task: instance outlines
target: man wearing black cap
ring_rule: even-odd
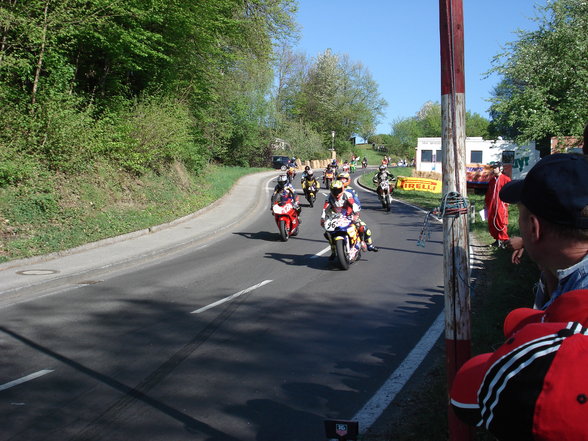
[[[513,181],[505,185],[500,192],[500,198],[507,203],[517,203],[519,208],[519,225],[524,247],[532,260],[536,262],[542,271],[542,283],[536,293],[535,308],[546,309],[560,294],[576,289],[588,289],[588,156],[573,154],[552,154],[541,159],[529,172],[524,180]]]

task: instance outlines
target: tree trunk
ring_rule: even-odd
[[[48,9],[50,1],[51,0],[47,0],[44,11],[44,19],[42,37],[41,42],[41,46],[38,58],[33,85],[32,92],[32,100],[33,108],[36,101],[36,92],[37,94],[39,80],[42,69],[45,50],[46,44],[48,21]]]

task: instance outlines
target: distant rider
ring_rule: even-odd
[[[332,159],[331,166],[331,168],[335,174],[337,173],[338,169],[338,164],[336,159]]]
[[[306,165],[308,166],[305,166],[304,170],[301,175],[301,185],[303,185],[305,179],[308,172],[311,171],[310,166]]]
[[[394,187],[396,182],[396,177],[386,169],[388,168],[384,165],[379,165],[379,171],[372,179],[373,183],[377,184],[377,192],[381,202],[384,207],[382,191],[379,184],[386,180],[390,181],[391,193],[392,193]]]
[[[317,190],[321,187],[315,176],[313,170],[310,169],[304,173],[306,174],[304,177],[301,184],[304,193],[308,198],[308,192],[310,188],[314,187],[315,189],[315,195]]]
[[[372,235],[371,231],[365,222],[359,218],[359,214],[357,218],[354,222],[359,231],[363,241],[366,243],[368,251],[378,252],[380,250],[375,246],[373,244]],[[338,174],[337,179],[343,183],[346,192],[350,193],[356,203],[361,211],[361,204],[358,196],[355,190],[350,185],[351,180],[349,173],[343,172]]]
[[[320,223],[324,227],[326,216],[334,213],[341,214],[354,221],[359,215],[360,208],[355,201],[350,193],[345,191],[343,183],[340,181],[335,181],[331,184],[330,193],[323,206]],[[334,260],[336,255],[335,250],[335,244],[331,242],[329,236],[325,231],[325,236],[330,243],[331,247],[331,255],[328,260]]]
[[[326,167],[323,174],[323,182],[327,185],[331,185],[327,183],[327,179],[331,179],[331,184],[334,180],[335,176],[335,171],[332,167],[332,164],[328,163]]]
[[[350,171],[350,165],[348,161],[346,160],[345,160],[342,166],[342,172],[345,172],[349,173]]]

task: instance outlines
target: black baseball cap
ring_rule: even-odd
[[[499,194],[501,200],[507,203],[521,203],[534,214],[553,223],[583,229],[588,229],[588,216],[581,211],[588,206],[588,159],[585,155],[559,153],[549,155],[541,159],[528,173],[524,179],[511,181],[502,188]]]

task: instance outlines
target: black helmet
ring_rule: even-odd
[[[284,175],[280,175],[277,179],[278,186],[280,187],[284,187],[288,180],[286,176]]]
[[[313,170],[309,169],[306,174],[306,179],[308,180],[312,180],[314,178],[314,174]]]

